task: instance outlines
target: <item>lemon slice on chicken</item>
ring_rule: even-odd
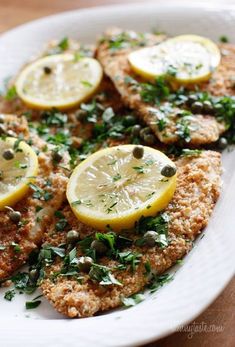
[[[216,69],[220,62],[220,52],[216,44],[206,38],[195,35],[182,35],[167,40],[158,45],[141,49],[130,53],[128,57],[131,66],[135,72],[148,79],[152,79],[159,76],[166,75],[174,79],[183,84],[200,82],[208,80],[215,69]]]
[[[54,107],[60,109],[67,109],[72,107],[87,99],[97,90],[102,78],[102,68],[98,61],[92,58],[83,58],[76,60],[74,55],[70,53],[64,53],[66,54],[61,54],[49,56],[42,58],[25,67],[16,80],[16,91],[20,98],[28,105],[34,108],[43,109],[49,109]]]
[[[26,142],[17,140],[16,138],[12,138],[8,137],[0,140],[0,210],[4,209],[5,206],[13,206],[17,202],[23,198],[27,192],[29,188],[29,183],[33,181],[33,177],[37,174],[38,166],[38,159],[36,154],[30,146]]]
[[[176,175],[175,165],[166,155],[159,151],[149,147],[143,147],[144,153],[142,158],[136,159],[133,154],[134,145],[120,145],[120,146],[103,149],[93,154],[75,168],[70,178],[67,188],[67,197],[73,211],[77,218],[86,224],[98,229],[105,230],[108,226],[117,231],[123,229],[132,228],[137,220],[142,216],[152,216],[167,206],[173,195],[176,187]],[[162,169],[167,167],[173,169],[173,175],[170,177],[162,176]]]

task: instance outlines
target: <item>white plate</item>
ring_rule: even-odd
[[[32,346],[37,347],[46,345],[51,347],[70,346],[97,346],[128,346],[140,344],[166,335],[173,331],[179,326],[193,319],[212,302],[222,290],[234,273],[235,255],[234,249],[235,239],[234,227],[235,185],[235,176],[233,172],[235,168],[234,153],[230,152],[224,155],[223,159],[225,170],[223,177],[224,182],[222,195],[217,205],[203,239],[198,239],[195,247],[185,259],[184,265],[177,269],[175,279],[142,303],[133,308],[125,310],[118,310],[97,317],[77,320],[71,320],[65,319],[54,311],[46,301],[36,310],[28,312],[24,310],[25,296],[19,296],[11,303],[2,298],[3,290],[1,290],[0,307],[0,343],[2,347],[19,346]],[[235,8],[222,7],[205,4],[187,4],[163,2],[123,6],[103,7],[64,13],[35,21],[12,30],[0,37],[0,81],[16,72],[18,68],[43,46],[50,39],[68,36],[76,38],[84,42],[92,42],[107,27],[111,25],[117,25],[121,27],[139,30],[150,30],[154,28],[165,31],[174,35],[185,33],[194,33],[204,35],[216,40],[222,35],[226,35],[232,40],[235,28]]]

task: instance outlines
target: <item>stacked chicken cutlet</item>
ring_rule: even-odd
[[[155,69],[155,60],[170,50],[171,43],[164,35],[144,34],[113,28],[108,30],[98,42],[96,47],[85,47],[74,41],[66,39],[50,44],[41,57],[27,65],[11,83],[6,94],[1,100],[0,191],[1,195],[10,194],[11,199],[2,204],[0,195],[0,279],[2,283],[10,279],[17,286],[17,279],[24,275],[24,291],[34,290],[39,287],[42,293],[58,312],[69,317],[87,317],[125,304],[127,297],[138,301],[138,293],[155,284],[161,284],[170,277],[165,272],[189,252],[195,239],[207,225],[213,209],[220,193],[221,179],[221,157],[220,150],[231,138],[235,113],[234,86],[231,76],[235,74],[234,45],[225,44],[219,45],[221,60],[207,78],[199,77],[200,73],[206,75],[203,64],[197,64],[195,72],[188,73],[189,65],[177,67],[171,62],[165,69],[165,73],[153,78],[137,64],[133,62],[131,54],[153,48],[155,56],[151,53],[149,66]],[[22,197],[17,193],[23,174],[14,177],[13,193],[4,193],[13,183],[7,181],[7,170],[26,170],[26,164],[16,161],[17,151],[21,151],[20,143],[30,146],[36,155],[38,168],[34,177],[25,177],[25,189]],[[149,147],[162,158],[169,161],[156,176],[150,171],[154,161],[147,155]],[[156,178],[165,185],[160,197],[154,187],[143,202],[143,192]],[[63,66],[63,78],[68,87],[59,86],[56,92],[61,93],[58,102],[52,86],[61,70],[59,66]],[[132,144],[133,151],[121,159],[113,154],[113,147],[121,151],[128,144]],[[134,160],[139,165],[131,166],[133,174],[119,174],[126,160]],[[78,194],[80,184],[87,195],[87,199],[81,198],[71,201],[70,194]],[[128,208],[123,211],[119,205],[122,198],[131,211],[132,224],[127,223]],[[40,78],[37,82],[40,88],[41,100],[29,82],[35,78]],[[99,221],[96,213],[107,213],[106,222]],[[94,207],[91,197],[92,188],[99,198]],[[12,148],[4,148],[9,137],[15,140]],[[92,157],[96,152],[109,153],[101,159]],[[69,183],[79,172],[78,187]],[[20,267],[26,263],[30,264],[28,271],[21,272]],[[192,83],[186,83],[185,73],[189,81],[194,75],[198,78]],[[117,229],[114,219],[119,218],[121,227]],[[82,101],[78,99],[77,94],[84,95]],[[134,220],[138,209],[140,218]],[[79,66],[81,77],[76,77]],[[149,173],[151,182],[144,178]],[[96,82],[90,82],[97,75]],[[108,178],[110,170],[114,173]]]

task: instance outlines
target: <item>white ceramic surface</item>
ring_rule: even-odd
[[[176,273],[173,281],[166,285],[158,292],[148,297],[145,301],[133,308],[125,310],[117,310],[97,317],[77,320],[68,320],[56,313],[45,300],[37,310],[25,311],[24,304],[26,299],[24,295],[16,297],[14,301],[8,302],[2,298],[5,290],[0,289],[0,346],[5,347],[22,346],[26,347],[30,346],[39,347],[45,346],[56,347],[76,346],[101,347],[135,346],[164,336],[175,330],[178,326],[186,323],[193,319],[211,303],[222,290],[234,273],[235,255],[234,249],[235,237],[234,229],[235,183],[235,176],[233,172],[235,168],[234,151],[223,154],[223,162],[225,170],[223,176],[223,190],[204,237],[198,239],[194,248],[185,259],[183,266],[173,269]],[[204,35],[216,40],[222,35],[226,35],[234,41],[235,19],[235,7],[229,6],[200,3],[180,2],[159,1],[155,3],[150,3],[134,5],[103,7],[64,13],[35,21],[19,27],[4,34],[0,38],[0,82],[10,75],[14,74],[21,65],[32,55],[38,52],[46,42],[53,38],[61,38],[65,36],[69,36],[85,42],[94,42],[95,38],[108,26],[113,25],[138,30],[145,30],[158,29],[173,35],[185,33],[194,33]]]

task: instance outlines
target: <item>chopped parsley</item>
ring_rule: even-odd
[[[41,300],[38,300],[34,301],[27,301],[25,304],[25,306],[27,310],[30,309],[34,309],[38,307],[41,303]]]
[[[13,242],[12,241],[11,246],[13,246],[14,252],[16,253],[20,253],[21,251],[20,245],[17,243]]]
[[[125,307],[130,307],[135,306],[135,305],[140,303],[141,302],[145,299],[145,296],[142,294],[139,293],[135,294],[129,297],[125,298],[125,297],[121,299],[122,302]]]
[[[116,242],[116,234],[112,232],[107,233],[103,234],[105,233],[101,233],[99,232],[95,234],[96,239],[105,243],[105,245],[113,251],[114,251],[114,247]]]
[[[196,149],[182,149],[181,156],[199,156],[202,152],[202,150]]]
[[[142,166],[134,166],[136,167],[131,167],[139,174],[144,174],[145,172],[144,167]]]
[[[167,283],[173,280],[173,276],[174,275],[165,273],[166,274],[161,275],[157,275],[153,276],[151,282],[149,286],[148,286],[150,290],[150,293],[154,293],[155,292],[166,283]]]
[[[12,290],[8,290],[6,293],[5,291],[4,298],[5,299],[9,301],[13,301],[12,300],[16,294],[16,292],[13,288]]]
[[[175,77],[177,73],[177,68],[175,66],[171,65],[169,65],[167,70],[166,75]]]
[[[121,176],[118,172],[116,175],[112,177],[113,182],[115,182],[121,179]]]
[[[33,190],[33,195],[31,196],[35,199],[37,199],[47,201],[51,200],[53,198],[53,194],[45,190],[44,190],[38,186],[32,183],[29,183],[30,188]]]
[[[188,119],[184,118],[183,118],[179,120],[176,125],[176,132],[175,132],[179,137],[181,139],[185,141],[186,142],[190,142],[191,138],[191,134],[189,124],[190,126],[190,121]]]
[[[126,48],[140,46],[144,46],[146,43],[145,39],[144,34],[140,33],[139,34],[135,34],[132,32],[125,31],[110,38],[107,39],[105,38],[101,40],[104,41],[108,40],[109,49],[112,51],[116,51],[120,49],[124,49]]]
[[[69,41],[67,37],[64,37],[58,44],[59,49],[62,51],[64,51],[68,49],[69,47]]]
[[[56,222],[55,226],[55,230],[58,231],[64,231],[64,230],[68,224],[67,220],[66,219],[63,214],[59,211],[55,211],[54,215],[56,215],[54,216],[60,219]]]
[[[137,266],[140,262],[140,258],[142,257],[142,254],[136,252],[128,251],[124,251],[126,252],[122,252],[118,253],[118,259],[120,262],[121,263],[125,265],[130,265],[131,271],[133,272],[135,271]]]
[[[158,119],[157,122],[158,130],[161,131],[162,131],[166,128],[167,122],[165,118],[160,118],[162,119]]]
[[[61,112],[56,109],[51,109],[53,110],[45,111],[42,114],[42,124],[46,124],[45,125],[50,127],[54,126],[59,127],[64,127],[68,120],[67,114]]]
[[[105,266],[94,263],[91,268],[89,275],[91,279],[98,282],[102,285],[110,285],[114,284],[115,285],[122,286],[122,285],[111,273],[109,268]]]
[[[158,77],[155,82],[154,84],[148,83],[142,83],[140,84],[141,88],[140,95],[143,101],[147,103],[159,105],[160,101],[165,100],[170,94],[170,90],[168,85],[163,77]]]
[[[17,97],[16,87],[15,86],[11,86],[13,87],[10,87],[7,91],[5,95],[5,99],[8,101],[10,101]]]
[[[80,82],[86,87],[91,88],[92,86],[92,84],[88,81],[84,81],[86,80]]]
[[[162,213],[154,217],[141,217],[141,218],[136,225],[136,232],[142,235],[146,232],[150,230],[155,231],[158,235],[158,236],[156,240],[156,245],[162,248],[167,247],[169,242],[168,239],[168,229],[169,217],[166,213]],[[138,238],[135,242],[137,246],[142,246],[146,243],[144,237]]]
[[[29,294],[33,293],[36,289],[36,284],[31,281],[29,277],[29,274],[25,272],[20,272],[15,275],[12,276],[11,279],[14,285],[15,290],[16,290],[20,293],[24,293]]]

